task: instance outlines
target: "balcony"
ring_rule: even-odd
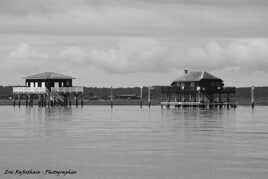
[[[47,88],[43,87],[13,87],[13,93],[16,94],[46,94],[48,92]],[[83,93],[84,89],[83,87],[52,87],[51,90],[52,94],[53,92],[60,93]]]
[[[84,92],[84,88],[83,87],[75,86],[73,87],[53,87],[51,88],[51,92],[64,93],[82,93]]]
[[[47,93],[47,89],[44,87],[13,87],[13,93],[16,94],[45,94]]]

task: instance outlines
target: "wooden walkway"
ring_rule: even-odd
[[[162,109],[164,106],[165,108],[176,107],[182,107],[182,108],[187,107],[191,107],[208,108],[236,108],[237,106],[237,104],[232,102],[215,103],[210,103],[194,102],[182,102],[168,101],[164,101],[160,103]]]

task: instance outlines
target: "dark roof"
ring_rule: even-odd
[[[61,74],[52,72],[42,72],[44,73],[40,73],[24,77],[26,79],[75,79],[74,77]]]
[[[207,72],[187,72],[189,73],[185,74],[182,76],[173,81],[172,83],[177,82],[185,82],[189,81],[190,82],[199,81],[205,79],[211,79],[220,80],[220,79],[211,74]]]

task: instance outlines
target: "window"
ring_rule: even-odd
[[[222,83],[218,81],[217,80],[216,85],[217,87],[221,87],[222,85]]]

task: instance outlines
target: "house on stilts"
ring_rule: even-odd
[[[18,104],[19,105],[23,104],[28,105],[38,104],[39,106],[43,106],[50,105],[48,106],[61,105],[72,105],[72,102],[77,105],[79,104],[83,105],[83,94],[84,90],[83,87],[73,86],[73,81],[74,77],[56,73],[52,72],[46,72],[27,76],[25,78],[25,86],[13,87],[13,103],[14,105]]]
[[[236,104],[233,99],[235,92],[235,87],[225,87],[222,79],[218,78],[211,74],[207,72],[195,71],[191,71],[185,70],[184,75],[178,78],[172,82],[170,86],[161,87],[161,107],[165,106],[166,107],[174,106],[177,107],[218,107],[220,108],[225,107],[229,108],[230,107],[236,107]]]

